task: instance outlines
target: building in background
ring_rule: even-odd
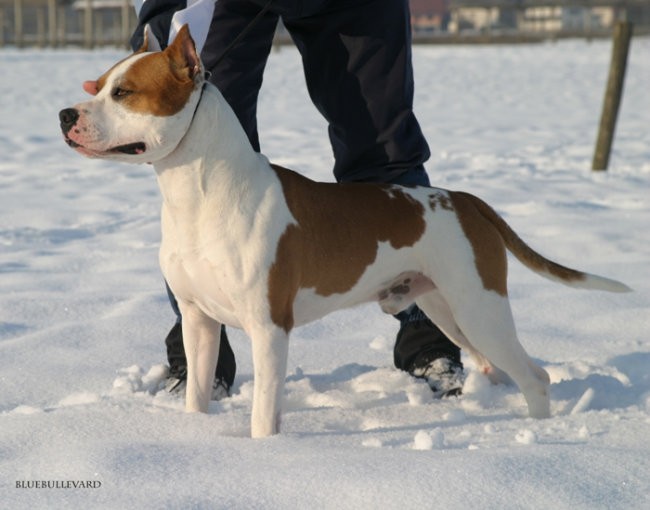
[[[483,33],[493,32],[497,34],[506,32],[542,34],[559,37],[566,36],[609,34],[616,20],[632,21],[643,32],[647,33],[650,26],[650,0],[449,0],[450,20],[448,26],[449,33],[458,33],[473,31]]]
[[[410,0],[414,42],[489,42],[507,37],[511,40],[538,40],[547,38],[609,35],[616,20],[625,19],[635,24],[635,34],[650,33],[650,0]],[[130,0],[0,0],[0,46],[62,46],[73,45],[89,48],[108,45],[128,47],[128,41],[137,21]],[[288,34],[279,27],[277,43],[291,43]]]
[[[446,32],[449,21],[450,11],[449,12],[448,0],[410,0],[411,20],[413,30],[415,34],[425,34],[435,32]]]
[[[136,23],[136,16],[130,0],[0,0],[0,45],[49,47],[73,45],[88,47],[112,45],[117,46],[126,46]]]

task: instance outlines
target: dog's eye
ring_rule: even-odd
[[[112,97],[116,99],[120,99],[125,97],[131,94],[133,92],[132,91],[119,87],[115,87],[112,91]]]

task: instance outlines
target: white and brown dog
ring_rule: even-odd
[[[618,292],[630,290],[625,284],[560,266],[530,249],[492,208],[472,195],[435,188],[388,185],[319,183],[273,164],[251,147],[237,119],[217,89],[208,83],[186,26],[165,51],[150,52],[146,46],[85,86],[96,97],[59,113],[66,142],[82,155],[134,163],[153,162],[163,198],[160,262],[165,277],[178,300],[183,317],[183,334],[188,363],[186,410],[207,411],[218,353],[220,323],[243,328],[252,340],[254,369],[252,436],[261,437],[278,433],[288,351],[288,336],[293,328],[344,307],[377,300],[384,311],[393,314],[415,303],[496,382],[510,375],[524,394],[531,417],[549,417],[548,374],[531,360],[517,339],[507,293],[507,250],[533,271],[569,286]]]

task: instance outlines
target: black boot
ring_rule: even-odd
[[[425,379],[431,388],[436,398],[457,395],[461,394],[464,380],[463,367],[461,360],[460,348],[451,342],[427,317],[417,306],[413,305],[406,310],[396,315],[401,324],[394,348],[394,362],[396,367],[409,373],[415,377]]]

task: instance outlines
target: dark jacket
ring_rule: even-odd
[[[134,51],[142,45],[144,26],[148,24],[157,38],[164,46],[168,40],[171,20],[175,12],[185,9],[187,5],[186,0],[145,0],[138,17],[138,23],[130,42]],[[301,18],[310,16],[328,7],[328,4],[336,4],[338,0],[271,0],[270,10],[283,17],[294,18]],[[269,0],[240,0],[242,1],[255,4],[261,7],[265,6]],[[345,3],[355,2],[353,0],[341,0]]]

